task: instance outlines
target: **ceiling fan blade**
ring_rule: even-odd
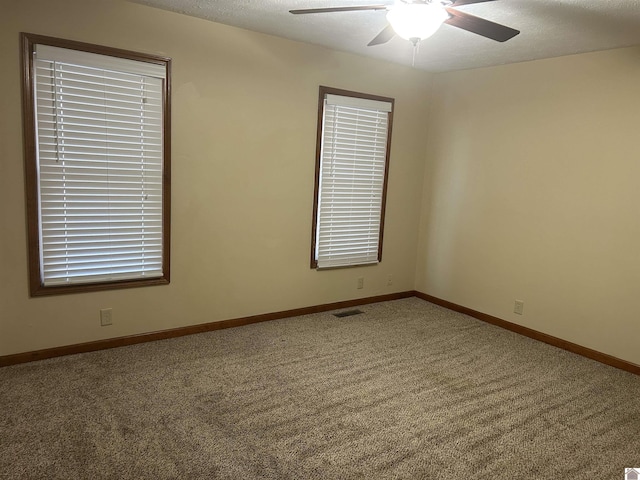
[[[458,11],[452,8],[445,9],[451,16],[445,23],[499,42],[504,42],[512,38],[520,33],[520,31],[494,22]]]
[[[385,10],[390,6],[386,5],[363,5],[359,6],[330,7],[322,8],[301,9],[293,10],[288,11],[293,14],[306,14],[323,13],[338,12],[355,11],[378,10]]]
[[[390,24],[386,24],[388,25],[374,38],[366,46],[372,46],[386,43],[392,39],[396,34],[394,30]]]
[[[496,1],[494,0],[456,0],[449,6],[452,7],[460,7],[458,6],[473,4],[487,2],[492,1]]]

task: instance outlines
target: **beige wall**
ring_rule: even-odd
[[[220,320],[413,289],[424,162],[426,111],[423,107],[431,76],[407,68],[267,36],[116,0],[2,0],[0,23],[0,174],[0,217],[3,221],[0,248],[0,355],[3,355]],[[18,34],[23,31],[169,56],[173,59],[172,258],[172,283],[167,286],[32,299],[28,298]],[[396,98],[383,260],[379,266],[319,272],[309,268],[318,85],[362,91]],[[114,326],[99,327],[99,308],[113,307]],[[365,289],[356,290],[356,278],[365,276]],[[393,286],[386,286],[387,275],[393,274]]]
[[[632,48],[432,76],[409,69],[114,0],[2,0],[0,31],[0,147],[0,356],[14,353],[407,290],[418,290],[640,364],[638,313],[635,300],[640,282],[640,212],[637,192],[640,181],[640,150],[636,134],[640,119],[640,48]],[[27,281],[18,36],[19,30],[169,56],[173,58],[173,129],[172,282],[169,286],[29,299]],[[395,97],[396,103],[383,262],[375,267],[316,272],[308,267],[311,220],[317,91],[319,84]],[[114,326],[100,328],[98,310],[113,307]],[[514,299],[525,301],[524,316],[512,314]],[[356,290],[356,278],[365,276],[365,289]],[[394,285],[386,286],[387,275],[393,274]]]
[[[640,172],[640,94],[640,48],[636,47],[484,69],[437,75],[432,96],[436,99],[429,124],[428,168],[426,172],[416,282],[417,290],[640,364]],[[513,314],[514,299],[525,301],[524,316]]]

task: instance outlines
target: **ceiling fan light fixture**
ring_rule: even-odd
[[[429,37],[435,33],[445,20],[449,19],[449,15],[440,3],[405,3],[399,2],[390,9],[387,14],[387,19],[398,36],[416,43]]]

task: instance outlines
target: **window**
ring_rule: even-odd
[[[385,204],[394,99],[324,87],[320,87],[318,121],[316,172],[311,264],[312,268],[330,268],[374,264],[381,261]]]
[[[170,135],[169,123],[170,59],[30,34],[22,34],[23,69],[23,108],[29,251],[30,292],[32,296],[169,283],[170,217]]]

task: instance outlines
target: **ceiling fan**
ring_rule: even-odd
[[[518,30],[472,15],[458,11],[457,7],[470,4],[481,3],[496,0],[396,0],[395,4],[389,5],[381,4],[302,9],[290,10],[291,14],[308,14],[355,11],[380,10],[386,10],[388,25],[374,38],[369,42],[368,46],[383,44],[389,41],[396,35],[411,41],[414,45],[434,34],[443,23],[474,33],[499,42],[504,42],[519,34]]]

